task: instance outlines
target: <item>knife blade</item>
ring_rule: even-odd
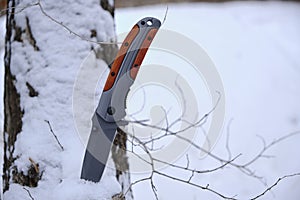
[[[137,75],[143,60],[157,32],[161,25],[161,23],[158,19],[151,17],[145,17],[135,24],[123,42],[118,52],[116,57],[110,66],[110,72],[107,79],[99,102],[95,112],[92,118],[92,127],[85,153],[81,173],[81,178],[87,180],[95,182],[99,182],[103,174],[112,144],[118,127],[117,122],[123,119],[126,115],[125,108],[126,110],[125,99],[127,94]]]

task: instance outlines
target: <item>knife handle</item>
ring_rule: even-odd
[[[129,48],[135,38],[139,32],[139,28],[138,25],[135,25],[126,37],[121,46],[121,47],[118,52],[116,58],[113,62],[111,67],[110,72],[105,85],[104,90],[105,91],[111,89],[116,79],[118,73],[119,73],[122,63]]]
[[[137,22],[126,37],[116,57],[111,66],[112,66],[109,74],[102,94],[100,100],[97,110],[98,115],[102,117],[105,121],[110,122],[114,122],[122,119],[126,115],[125,110],[125,101],[127,94],[137,75],[140,67],[145,56],[152,41],[161,25],[161,22],[157,19],[151,17],[147,17]]]
[[[128,67],[121,65],[125,62],[124,60],[129,51],[138,51],[137,55],[133,56],[135,57],[134,61],[132,65],[128,70],[130,70],[130,75],[133,80],[136,78],[138,72],[142,62],[152,41],[156,34],[161,24],[160,21],[154,18],[149,18],[149,17],[141,20],[136,24],[134,26],[126,37],[122,44],[120,49],[117,54],[116,59],[113,61],[110,72],[108,77],[103,91],[107,91],[111,89],[117,80],[117,76],[120,72],[120,67]],[[134,41],[135,39],[139,40],[143,40],[139,46],[135,46],[132,44],[133,42],[137,43],[139,41]],[[147,34],[146,36],[143,34]]]

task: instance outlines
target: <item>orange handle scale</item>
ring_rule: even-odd
[[[150,30],[142,44],[134,61],[132,67],[131,65],[130,75],[132,79],[135,79],[139,70],[143,60],[148,50],[148,49],[152,42],[158,30],[159,29],[154,28]]]
[[[127,36],[122,44],[120,49],[117,54],[116,58],[113,63],[111,67],[110,72],[105,85],[104,90],[105,91],[111,89],[116,79],[117,75],[118,74],[123,61],[128,50],[131,44],[135,38],[138,34],[140,30],[138,25],[135,25]]]

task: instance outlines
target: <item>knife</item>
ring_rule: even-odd
[[[110,72],[107,79],[98,105],[92,119],[92,127],[85,153],[81,173],[81,178],[90,181],[99,182],[103,174],[112,144],[118,127],[117,122],[122,120],[126,116],[125,108],[126,110],[125,99],[137,75],[143,60],[152,41],[161,25],[161,23],[158,19],[151,17],[145,17],[135,24],[123,42],[118,52],[116,57],[110,66]]]

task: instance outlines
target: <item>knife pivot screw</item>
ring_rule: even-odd
[[[113,115],[115,112],[116,111],[114,107],[110,106],[107,108],[107,112],[109,115]]]
[[[111,72],[111,76],[115,76],[115,72]]]
[[[127,42],[126,41],[124,45],[127,46],[130,44]]]

